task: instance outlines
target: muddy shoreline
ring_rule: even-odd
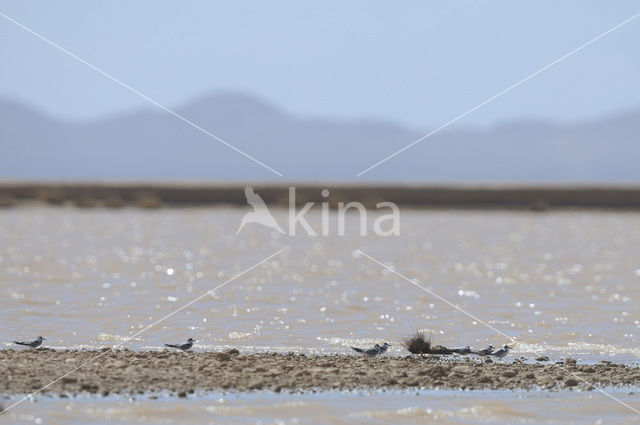
[[[582,366],[569,359],[561,364],[546,362],[525,362],[515,359],[492,362],[479,357],[419,356],[367,358],[346,355],[260,354],[245,354],[234,352],[190,352],[109,350],[89,351],[39,349],[35,350],[0,350],[0,369],[4,378],[0,381],[0,394],[23,394],[36,391],[68,372],[84,364],[80,369],[59,380],[41,392],[45,394],[69,396],[85,393],[99,395],[148,393],[165,391],[181,396],[203,391],[247,391],[260,390],[292,392],[326,390],[424,389],[544,389],[549,390],[578,389],[587,390],[592,388],[581,380],[603,387],[627,386],[631,387],[640,385],[640,368],[626,365],[604,362]]]
[[[296,184],[258,183],[252,185],[267,205],[288,208],[290,200],[289,186],[296,186],[295,202],[298,207],[304,206],[307,202],[328,203],[330,208],[337,208],[338,202],[357,201],[374,210],[379,202],[395,202],[399,207],[442,209],[534,210],[577,209],[640,210],[640,188],[636,185],[604,185],[484,184],[471,185],[457,184],[357,184],[328,182],[324,184],[317,184],[300,182]],[[130,207],[147,208],[180,207],[215,205],[246,207],[244,187],[247,183],[237,182],[190,182],[179,183],[157,182],[98,182],[0,181],[0,207],[10,207],[33,203],[56,205],[69,205],[84,208],[115,208]],[[324,198],[321,194],[323,189],[330,189],[330,196]]]

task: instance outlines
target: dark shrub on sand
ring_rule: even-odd
[[[440,345],[436,346],[432,346],[430,337],[427,337],[423,331],[416,331],[414,334],[404,339],[402,343],[403,347],[413,354],[452,354],[453,350]]]
[[[403,339],[402,343],[403,347],[413,354],[431,354],[431,338],[426,336],[423,331],[415,331],[415,333],[407,338]]]

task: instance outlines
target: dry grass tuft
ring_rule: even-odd
[[[403,347],[413,354],[432,354],[431,345],[431,338],[426,336],[423,331],[415,331],[415,333],[407,338],[403,339],[402,344]]]

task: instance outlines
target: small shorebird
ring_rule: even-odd
[[[193,340],[195,339],[189,338],[186,343],[182,344],[163,344],[167,347],[175,348],[179,349],[183,351],[186,351],[192,348],[193,344],[197,341]]]
[[[389,344],[385,342],[382,346],[379,346],[379,353],[377,354],[381,355],[386,352],[389,346],[390,346]]]
[[[491,355],[501,359],[502,358],[508,354],[511,347],[504,345],[503,348],[497,350],[491,353]]]
[[[378,344],[375,344],[375,346],[371,348],[367,349],[363,349],[355,347],[351,347],[351,349],[357,352],[367,356],[372,357],[383,354],[383,353],[387,351],[388,347],[390,346],[389,344],[385,342],[382,346]]]
[[[452,351],[453,353],[462,354],[468,354],[472,352],[471,347],[467,345],[467,346],[461,348],[453,349]]]
[[[473,352],[473,354],[478,354],[476,355],[484,356],[491,355],[494,351],[495,350],[493,346],[491,345],[490,344],[487,348]]]
[[[35,340],[31,341],[14,341],[15,344],[20,345],[27,346],[33,348],[37,348],[42,345],[42,341],[47,340],[41,336],[38,336]]]

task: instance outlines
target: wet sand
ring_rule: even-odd
[[[549,390],[576,389],[593,389],[578,378],[602,387],[635,386],[640,385],[640,368],[605,362],[587,365],[576,364],[571,358],[560,364],[541,361],[523,362],[517,359],[493,361],[475,356],[414,356],[369,358],[341,355],[332,356],[264,353],[244,355],[236,352],[192,352],[108,350],[98,351],[39,350],[0,350],[0,368],[3,372],[0,388],[1,394],[21,394],[35,391],[81,365],[80,369],[59,380],[42,391],[53,395],[73,396],[84,392],[98,395],[148,393],[166,391],[181,397],[197,391],[250,391],[254,390],[287,391],[404,389],[421,388],[460,389],[545,389]]]

